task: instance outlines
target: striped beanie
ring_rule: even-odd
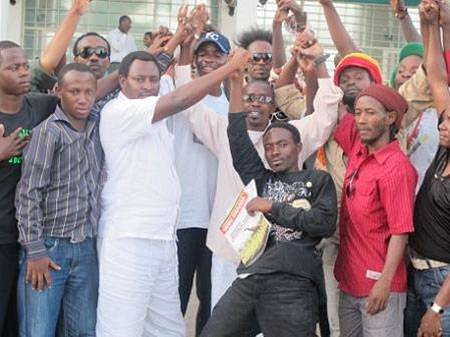
[[[368,71],[373,81],[377,84],[382,84],[382,74],[381,69],[377,61],[373,58],[365,53],[351,53],[342,58],[335,70],[334,77],[334,81],[335,85],[339,85],[339,79],[341,74],[346,68],[351,67],[357,67],[362,68]]]

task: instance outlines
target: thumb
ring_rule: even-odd
[[[50,266],[49,264],[50,268],[51,268],[55,270],[59,270],[57,271],[61,270],[61,267],[58,265],[52,260],[50,260]]]
[[[3,137],[4,135],[4,130],[5,132],[4,125],[2,124],[0,124],[0,137]]]

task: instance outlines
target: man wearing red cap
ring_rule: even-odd
[[[341,336],[403,336],[403,312],[406,302],[406,268],[403,258],[408,233],[413,232],[413,207],[417,174],[405,154],[401,150],[395,137],[408,106],[407,102],[394,90],[384,85],[371,85],[359,93],[355,100],[354,117],[349,114],[345,115],[336,130],[335,139],[348,157],[348,164],[343,184],[340,216],[341,238],[339,254],[336,262],[335,273],[341,291],[339,305]]]

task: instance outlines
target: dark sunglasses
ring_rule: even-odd
[[[76,56],[80,56],[81,58],[86,59],[90,57],[94,54],[98,57],[102,59],[104,59],[108,57],[109,55],[107,48],[103,47],[98,47],[94,48],[90,47],[85,47],[80,51],[78,52]]]
[[[273,98],[271,96],[261,95],[256,95],[253,94],[249,95],[243,95],[242,98],[245,102],[254,102],[258,101],[260,103],[265,104],[269,104],[273,102]]]
[[[258,62],[262,60],[265,62],[269,62],[272,61],[272,53],[263,53],[255,52],[253,53],[252,54],[252,59],[254,62]]]
[[[284,122],[288,121],[288,117],[281,111],[279,111],[272,113],[272,115],[270,117],[271,124],[273,122],[279,121],[277,122]]]

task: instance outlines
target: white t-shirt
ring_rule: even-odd
[[[197,228],[207,228],[210,220],[216,190],[217,170],[218,165],[217,159],[203,143],[193,134],[189,123],[183,114],[178,114],[173,117],[173,133],[175,137],[175,161],[177,172],[179,176],[182,188],[182,192],[180,210],[180,219],[176,229]],[[210,109],[223,116],[227,116],[229,108],[229,103],[222,89],[222,94],[219,96],[206,95],[202,100]]]
[[[107,104],[102,111],[100,123],[100,138],[104,151],[108,178],[102,193],[102,213],[99,225],[99,237],[105,237],[111,235],[122,237],[131,237],[166,240],[174,239],[174,233],[179,211],[179,204],[181,193],[178,177],[175,170],[174,161],[173,136],[169,132],[164,120],[151,124],[158,96],[141,99],[128,99],[121,91],[119,96]]]

